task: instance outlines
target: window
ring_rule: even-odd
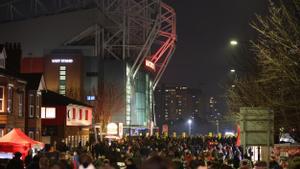
[[[79,120],[82,120],[82,109],[80,109],[79,112]]]
[[[56,108],[52,107],[42,107],[41,110],[41,118],[44,119],[55,119],[56,117]]]
[[[61,90],[65,90],[66,88],[66,86],[64,85],[60,85],[59,88]]]
[[[75,121],[76,117],[76,109],[74,107],[73,109],[72,113],[73,111],[72,115],[72,119],[74,119]]]
[[[88,77],[97,77],[98,76],[98,72],[87,72],[86,75]]]
[[[60,70],[60,76],[65,76],[66,75],[66,71],[64,70]]]
[[[13,102],[13,89],[10,85],[8,88],[8,92],[7,107],[7,112],[10,113],[12,112],[13,104],[12,106]]]
[[[0,137],[4,136],[4,128],[0,128]]]
[[[42,95],[38,94],[36,96],[36,117],[39,118],[40,114],[40,109],[41,111],[40,106],[41,102],[40,101],[41,96]]]
[[[59,80],[66,80],[66,76],[65,75],[63,76],[60,75],[59,78]]]
[[[19,117],[22,117],[23,115],[23,107],[24,97],[24,93],[21,93],[17,96],[19,97],[18,112]]]
[[[29,131],[28,134],[28,136],[32,139],[34,139],[34,132],[33,131]]]
[[[40,136],[39,131],[36,131],[36,135],[35,140],[39,140],[40,138]]]
[[[59,69],[61,71],[66,71],[66,66],[60,66]]]
[[[0,112],[4,112],[4,86],[0,86]]]
[[[5,58],[0,58],[0,68],[5,69]],[[0,55],[1,57],[1,52]]]
[[[85,120],[88,120],[89,117],[88,114],[89,113],[88,110],[85,110]]]
[[[32,118],[34,117],[34,95],[33,94],[29,94],[28,103],[29,104],[28,107],[29,111],[28,109],[29,115],[29,117]]]
[[[66,70],[66,66],[59,66],[59,94],[65,95],[66,93],[66,74],[67,74]]]

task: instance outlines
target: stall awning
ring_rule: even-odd
[[[34,146],[38,146],[43,147],[44,145],[43,143],[36,141],[32,139],[25,134],[19,129],[17,129],[15,128],[8,133],[2,137],[0,139],[0,144],[6,143],[11,144],[20,144]]]

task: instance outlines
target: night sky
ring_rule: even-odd
[[[267,0],[165,0],[163,1],[175,8],[177,15],[177,20],[178,40],[175,53],[162,79],[162,83],[176,83],[189,85],[189,86],[202,89],[206,97],[213,96],[220,96],[224,95],[224,90],[223,83],[226,79],[227,74],[230,68],[228,58],[232,56],[234,51],[230,50],[229,41],[233,38],[246,42],[255,37],[255,33],[248,23],[255,18],[255,14],[262,14],[266,13],[267,5]]]

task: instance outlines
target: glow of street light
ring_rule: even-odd
[[[192,124],[192,120],[190,118],[188,121],[188,124]]]
[[[231,46],[235,46],[238,45],[238,41],[234,40],[231,40],[230,43]]]
[[[230,71],[231,73],[235,73],[236,70],[235,69],[231,69]]]

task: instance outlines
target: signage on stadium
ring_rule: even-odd
[[[73,63],[73,59],[51,59],[51,62],[54,63]]]
[[[149,60],[145,60],[145,66],[153,70],[154,72],[156,70],[155,63],[154,63]]]

